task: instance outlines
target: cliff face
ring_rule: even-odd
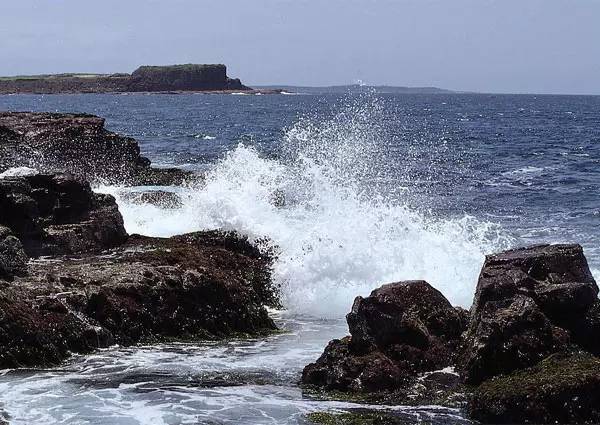
[[[227,77],[226,66],[221,64],[211,65],[190,65],[158,66],[143,66],[134,71],[131,75],[129,86],[129,91],[161,91],[180,90],[184,91],[205,90],[237,90],[248,89],[242,85],[239,79],[231,79]]]
[[[67,74],[0,78],[0,94],[25,93],[40,93],[44,94],[61,93],[93,93],[126,92],[193,91],[247,90],[251,89],[242,84],[240,80],[227,77],[226,66],[221,64],[203,65],[188,64],[186,65],[160,66],[142,66],[130,74],[114,74],[110,75],[96,74]]]

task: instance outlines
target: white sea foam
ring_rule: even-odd
[[[209,140],[213,140],[217,138],[214,136],[199,134],[195,135],[194,134],[194,138],[198,139]]]
[[[183,205],[179,210],[164,210],[148,205],[127,204],[116,187],[98,188],[116,195],[128,232],[165,236],[207,228],[235,230],[251,238],[268,237],[279,252],[273,271],[275,281],[281,286],[284,304],[292,311],[323,317],[339,317],[347,313],[355,296],[368,294],[371,290],[386,282],[409,279],[425,279],[442,291],[454,303],[466,306],[470,304],[484,254],[506,247],[510,242],[498,226],[469,216],[444,219],[421,213],[402,199],[390,199],[368,190],[373,174],[385,159],[381,151],[380,107],[376,101],[348,106],[333,118],[323,121],[303,119],[285,133],[282,160],[265,159],[253,148],[241,145],[231,151],[209,171],[204,183],[181,190]]]
[[[38,170],[28,167],[15,167],[7,170],[1,173],[0,174],[0,178],[15,177],[34,175],[38,174]]]

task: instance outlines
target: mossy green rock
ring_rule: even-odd
[[[307,415],[308,423],[322,425],[404,425],[408,423],[401,418],[397,417],[385,412],[349,412],[341,413],[319,412],[315,412]]]
[[[476,390],[468,408],[470,417],[484,423],[600,423],[600,359],[583,352],[554,354],[533,367],[505,376],[495,378],[482,383]]]

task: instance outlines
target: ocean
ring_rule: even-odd
[[[318,400],[302,393],[297,384],[302,367],[317,358],[329,340],[348,333],[343,319],[356,295],[365,295],[385,282],[425,278],[454,304],[469,308],[484,256],[510,247],[551,242],[580,242],[597,279],[600,272],[600,97],[538,95],[325,93],[291,95],[206,95],[202,94],[36,95],[0,96],[0,110],[86,112],[105,117],[107,129],[136,138],[143,152],[157,166],[177,166],[203,174],[203,179],[171,190],[180,193],[183,203],[176,211],[129,203],[124,193],[142,189],[96,184],[95,190],[116,196],[128,232],[162,237],[208,228],[232,229],[255,240],[267,238],[277,252],[272,275],[280,287],[284,311],[272,312],[286,333],[266,338],[215,343],[181,344],[107,349],[90,356],[77,356],[55,369],[4,371],[0,378],[1,408],[12,416],[12,424],[300,424],[308,412],[357,408],[352,403]],[[426,419],[439,423],[464,423],[459,410],[430,407],[395,407],[409,422]]]

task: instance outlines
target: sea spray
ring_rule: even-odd
[[[438,288],[454,303],[466,306],[470,304],[484,254],[508,247],[512,242],[497,225],[468,216],[443,218],[427,213],[408,201],[382,192],[378,186],[386,158],[381,139],[386,136],[381,117],[383,107],[377,99],[361,104],[354,103],[327,120],[301,119],[284,133],[280,157],[276,159],[263,158],[254,148],[239,145],[213,166],[202,183],[179,189],[183,205],[177,210],[167,210],[149,205],[138,205],[127,202],[117,187],[106,187],[97,189],[116,195],[128,232],[159,236],[166,236],[202,229],[219,228],[236,231],[252,239],[267,238],[278,254],[273,267],[273,278],[281,288],[284,305],[292,312],[320,317],[339,317],[347,313],[355,296],[365,295],[383,283],[408,279],[425,279]]]

